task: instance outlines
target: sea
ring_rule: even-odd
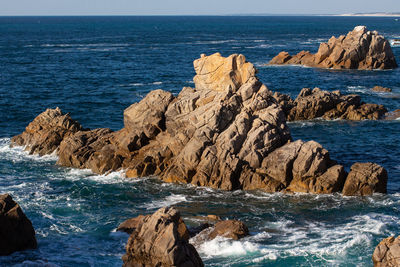
[[[193,61],[203,53],[208,55],[217,52],[225,56],[236,53],[242,54],[257,67],[259,78],[270,90],[290,94],[294,99],[303,87],[339,90],[345,94],[359,94],[365,102],[383,104],[390,110],[400,109],[400,69],[377,71],[315,69],[298,66],[266,66],[268,62],[282,50],[294,54],[302,50],[317,51],[320,43],[350,31],[356,26],[365,25],[371,30],[376,30],[390,40],[400,39],[400,21],[390,17],[256,16],[145,16],[111,17],[0,17],[0,193],[10,193],[33,223],[38,241],[38,249],[19,252],[0,258],[0,266],[121,266],[128,234],[116,232],[117,226],[126,219],[143,214],[149,214],[164,206],[173,205],[179,209],[187,225],[194,226],[201,224],[200,216],[214,214],[226,219],[240,219],[250,228],[250,236],[237,241],[218,238],[196,247],[206,266],[372,266],[372,254],[377,244],[385,237],[400,235],[400,120],[376,121],[313,120],[288,123],[293,139],[315,140],[329,150],[331,158],[335,159],[349,171],[354,162],[375,162],[385,167],[389,173],[388,194],[376,194],[366,197],[344,197],[339,194],[325,195],[267,193],[260,191],[237,191],[229,192],[201,187],[163,183],[155,177],[136,179],[125,179],[123,170],[99,176],[89,171],[56,166],[57,155],[42,156],[29,155],[20,147],[10,148],[10,138],[22,132],[33,119],[47,108],[59,107],[88,128],[106,127],[117,130],[123,127],[123,111],[132,104],[138,102],[150,91],[161,88],[177,95],[184,86],[193,86]],[[377,85],[393,88],[391,93],[372,92],[371,88]],[[400,64],[400,46],[393,46],[393,51]]]

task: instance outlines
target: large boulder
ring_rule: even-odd
[[[269,64],[298,64],[312,67],[342,69],[362,69],[366,70],[377,69],[393,69],[398,67],[396,60],[389,43],[383,36],[374,31],[368,31],[365,26],[357,26],[345,36],[343,35],[337,38],[333,37],[326,43],[321,43],[317,54],[312,54],[307,51],[302,51],[296,55],[292,56],[286,52],[282,52],[272,59]]]
[[[131,235],[126,246],[126,253],[122,258],[124,262],[123,266],[204,266],[204,265],[195,248],[188,242],[189,236],[186,226],[182,220],[179,211],[171,207],[166,207],[160,209],[150,216],[146,216]]]
[[[58,107],[55,109],[48,109],[36,117],[26,128],[22,134],[15,136],[11,139],[12,144],[20,146],[25,146],[25,150],[32,154],[36,154],[43,155],[50,154],[57,150],[61,142],[64,138],[82,130],[82,126],[76,121],[71,119],[70,114],[64,114]]]
[[[210,240],[215,238],[218,236],[224,237],[236,240],[238,240],[244,237],[249,235],[249,231],[247,227],[243,222],[236,220],[223,220],[225,221],[220,221],[215,224],[215,225],[208,234],[208,237]]]
[[[393,267],[400,266],[400,236],[396,237],[398,238],[393,237],[389,237],[382,240],[377,246],[374,251],[372,258],[375,267]]]
[[[9,194],[0,195],[0,255],[8,255],[14,252],[29,249],[33,249],[37,247],[37,242],[35,236],[35,232],[31,222],[26,216],[23,212],[19,205],[15,202]]]
[[[349,173],[343,188],[343,195],[350,196],[362,196],[371,195],[376,192],[377,193],[387,193],[387,182],[388,178],[387,171],[383,167],[378,165],[374,163],[356,163],[352,165],[350,173]]]

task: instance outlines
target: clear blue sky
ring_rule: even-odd
[[[369,12],[400,12],[400,0],[331,0],[327,1],[321,0],[194,0],[196,1],[188,0],[0,0],[0,15],[199,15],[248,14],[335,14]]]

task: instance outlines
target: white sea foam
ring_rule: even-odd
[[[125,176],[125,170],[116,171],[105,174],[100,175],[94,174],[91,170],[87,169],[74,169],[72,168],[67,170],[65,177],[66,179],[75,181],[78,180],[85,179],[94,181],[99,183],[106,184],[117,184],[123,182],[136,182],[135,180],[131,179],[126,179]]]
[[[154,85],[160,85],[164,82],[158,81],[151,83]]]
[[[159,208],[163,207],[168,206],[182,202],[184,202],[188,201],[186,197],[186,196],[179,194],[172,194],[163,199],[164,200],[159,200],[153,201],[147,204],[143,205],[146,209],[152,209]]]
[[[248,253],[253,253],[261,250],[259,246],[255,243],[247,241],[237,241],[229,239],[222,237],[218,237],[210,241],[207,241],[201,244],[197,249],[199,253],[205,255],[205,258],[220,256],[226,257],[231,256],[245,255]]]
[[[0,158],[1,158],[15,162],[27,161],[31,160],[47,162],[45,161],[56,161],[58,158],[55,152],[49,155],[40,156],[38,155],[31,155],[27,152],[24,149],[24,147],[18,146],[14,147],[10,147],[11,141],[10,143],[10,138],[0,138]]]

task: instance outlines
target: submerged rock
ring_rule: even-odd
[[[330,92],[317,89],[303,89],[294,101],[287,95],[272,92],[257,79],[255,67],[241,55],[234,54],[228,57],[223,57],[218,53],[202,57],[194,61],[196,74],[194,78],[195,88],[185,87],[175,98],[171,93],[160,90],[152,91],[141,101],[128,107],[124,113],[124,128],[115,132],[105,129],[86,130],[59,110],[47,110],[31,123],[39,127],[27,127],[26,131],[12,140],[13,144],[32,146],[36,145],[36,138],[21,138],[27,136],[42,136],[44,131],[54,133],[59,137],[47,151],[52,152],[55,148],[59,158],[57,164],[64,166],[80,168],[88,168],[97,173],[105,173],[125,168],[127,177],[140,177],[155,175],[166,182],[185,183],[227,190],[248,190],[259,189],[269,192],[294,192],[327,193],[338,192],[342,190],[346,174],[342,166],[330,159],[328,152],[317,142],[292,141],[286,120],[301,120],[322,117],[329,119],[339,118],[356,120],[367,119],[378,119],[386,111],[382,106],[362,103],[358,95],[341,95],[339,91]]]
[[[19,205],[15,202],[9,194],[0,195],[0,255],[8,255],[14,252],[29,249],[33,249],[37,247],[37,242],[35,236],[35,232],[31,222],[26,216],[23,212]]]
[[[204,265],[195,248],[188,242],[189,236],[186,226],[180,216],[179,211],[171,207],[166,207],[160,209],[150,216],[144,216],[142,223],[139,223],[136,229],[131,235],[126,246],[126,253],[122,258],[124,262],[123,266],[204,266]]]
[[[374,251],[372,258],[375,267],[393,267],[400,266],[400,236],[396,237],[398,238],[393,237],[389,237],[382,240],[377,246]]]
[[[385,87],[380,86],[376,86],[372,88],[372,91],[379,92],[392,92],[392,89]]]
[[[375,31],[368,31],[365,26],[357,26],[345,36],[343,35],[337,38],[333,37],[326,43],[321,43],[317,54],[312,54],[307,51],[302,51],[296,55],[292,56],[285,52],[281,52],[268,63],[270,64],[298,64],[312,67],[342,69],[361,69],[365,70],[378,69],[392,69],[397,68],[397,64],[389,42]]]

